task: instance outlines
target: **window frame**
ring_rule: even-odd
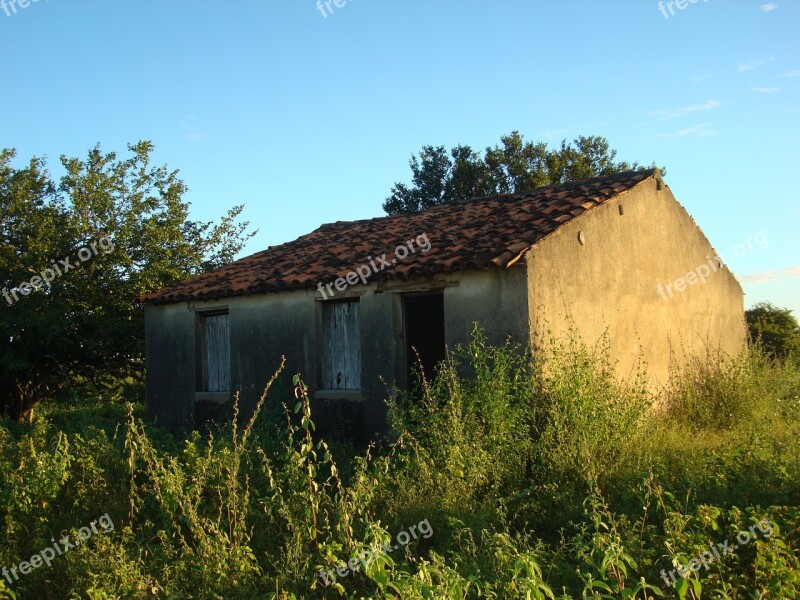
[[[360,297],[350,297],[342,299],[321,301],[320,328],[319,342],[320,340],[319,374],[318,378],[319,390],[345,394],[362,391],[361,321]],[[348,312],[355,308],[354,314],[337,319],[335,312],[345,306],[351,307]],[[337,330],[337,320],[341,326],[355,328],[343,336]],[[335,380],[344,373],[343,381],[339,383]]]
[[[230,333],[230,315],[228,309],[216,309],[207,311],[201,311],[197,312],[198,322],[198,363],[197,392],[212,394],[230,393],[232,385],[231,370]],[[212,389],[211,374],[211,359],[208,332],[209,320],[225,316],[225,347],[223,352],[217,355],[217,359],[220,363],[216,369],[218,382],[217,387],[226,389]],[[226,368],[221,367],[224,361]]]

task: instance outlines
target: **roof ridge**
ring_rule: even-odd
[[[597,182],[604,179],[612,179],[628,177],[638,174],[646,174],[650,176],[661,173],[656,166],[644,169],[637,169],[597,176],[534,188],[530,190],[521,192],[512,192],[480,196],[475,196],[447,204],[437,204],[416,212],[384,215],[362,219],[338,221],[321,224],[318,228],[306,235],[330,226],[339,225],[348,225],[392,219],[401,219],[423,214],[429,211],[473,202],[488,201],[506,198],[522,199],[536,194],[561,188],[567,189],[591,182]]]
[[[546,191],[551,191],[560,188],[566,189],[605,179],[620,179],[634,175],[641,174],[647,174],[648,177],[658,174],[660,177],[660,170],[656,167],[651,167],[644,169],[636,169],[604,175],[595,176],[578,180],[572,180],[557,184],[553,184],[536,188],[526,191],[476,197],[460,201],[463,202],[468,202],[476,200],[483,200],[496,199],[510,197],[518,197],[522,198]]]

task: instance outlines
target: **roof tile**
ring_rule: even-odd
[[[164,304],[190,300],[206,300],[295,289],[315,288],[320,283],[324,285],[362,266],[376,265],[378,270],[370,275],[370,280],[384,280],[417,274],[489,268],[504,268],[528,248],[565,223],[655,175],[656,169],[633,171],[541,188],[530,192],[474,199],[452,205],[437,206],[418,213],[383,217],[359,221],[340,221],[324,225],[292,242],[278,245],[231,263],[213,272],[202,274],[143,296],[139,300],[151,304]],[[394,254],[396,248],[413,240],[414,245],[404,258]],[[377,259],[385,254],[388,268]],[[422,249],[429,243],[428,252]]]

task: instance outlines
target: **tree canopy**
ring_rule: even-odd
[[[541,187],[641,168],[638,162],[616,161],[616,150],[611,149],[607,140],[599,136],[578,137],[570,144],[564,139],[558,147],[551,148],[544,142],[533,143],[525,140],[517,130],[502,137],[499,145],[487,148],[482,155],[467,145],[457,145],[448,152],[444,146],[424,145],[418,156],[412,155],[409,163],[412,172],[411,185],[400,182],[394,184],[391,194],[383,204],[383,208],[389,215],[414,213],[440,204],[451,204],[474,197],[529,191]]]
[[[745,312],[746,319],[751,339],[755,342],[760,342],[765,352],[772,357],[782,359],[792,356],[800,359],[800,325],[790,309],[780,308],[768,302],[760,302]]]
[[[13,168],[14,149],[0,151],[0,370],[0,413],[5,409],[16,416],[76,379],[128,368],[141,361],[143,353],[143,312],[135,300],[139,295],[229,263],[254,233],[247,233],[248,223],[238,222],[243,206],[234,206],[216,224],[189,220],[189,203],[183,200],[187,187],[174,170],[151,164],[152,143],[144,141],[128,146],[129,156],[122,158],[93,147],[85,159],[60,157],[65,174],[58,183],[51,178],[45,159],[34,157],[22,168]]]

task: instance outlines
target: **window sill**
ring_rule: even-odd
[[[321,390],[316,390],[313,397],[318,400],[336,400],[357,401],[359,402],[363,400],[362,391],[360,390],[336,390],[325,389]]]
[[[231,399],[231,392],[195,392],[195,402],[202,401],[206,401],[218,404],[224,404]]]

